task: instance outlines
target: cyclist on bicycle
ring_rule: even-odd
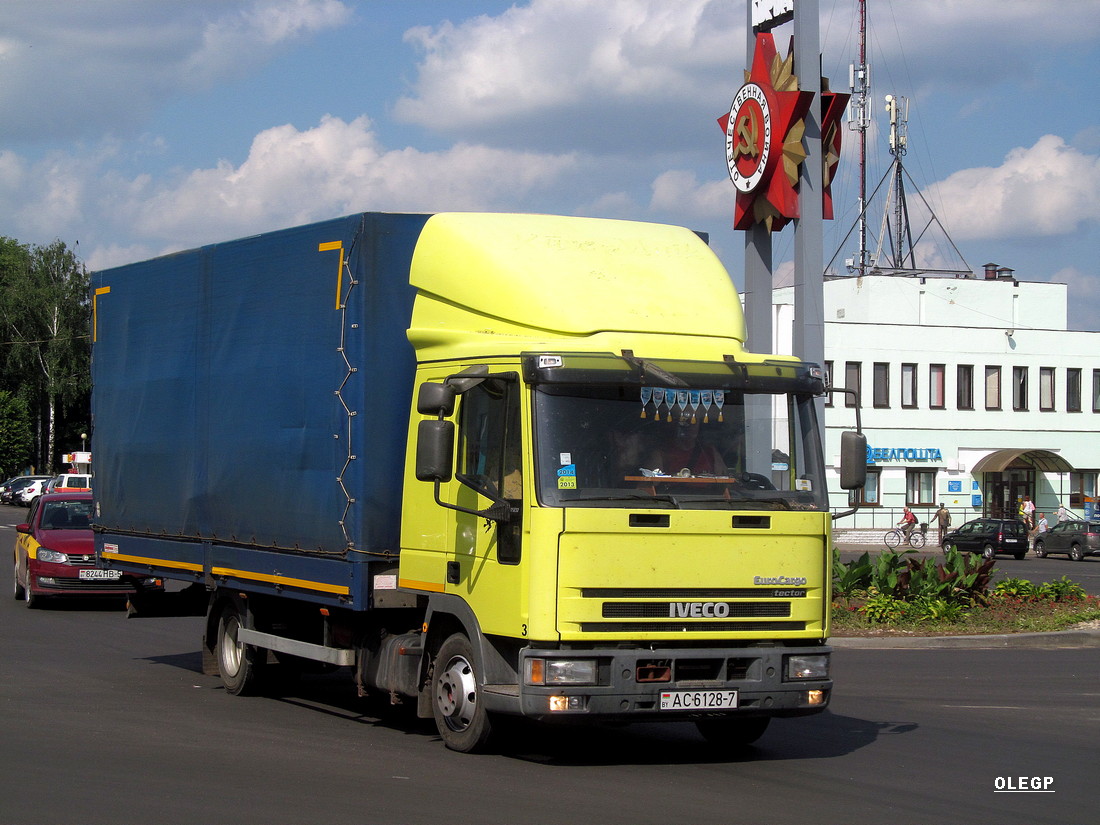
[[[902,529],[905,539],[908,540],[917,524],[917,518],[908,507],[905,507],[902,519],[898,522],[897,526]]]

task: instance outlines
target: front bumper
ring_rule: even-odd
[[[520,683],[518,689],[494,691],[489,685],[484,693],[487,709],[517,714],[543,721],[624,720],[633,721],[680,721],[728,716],[800,716],[819,712],[827,708],[833,683],[830,678],[789,680],[785,678],[787,656],[829,656],[831,649],[818,644],[795,647],[693,648],[650,648],[593,650],[527,649],[521,651],[519,674],[527,673],[526,660],[533,658],[597,658],[598,684],[586,686],[576,685],[538,686]],[[660,694],[670,691],[716,691],[738,691],[737,709],[721,710],[661,710]],[[563,705],[568,708],[557,712],[550,708]],[[667,667],[668,680],[656,681],[662,677]],[[569,702],[554,697],[574,697]]]
[[[48,596],[128,596],[133,594],[140,588],[135,577],[124,575],[117,579],[80,579],[80,569],[95,569],[93,565],[79,565],[50,563],[30,560],[28,571],[28,583],[30,591],[35,595]],[[140,586],[141,590],[151,590],[162,589],[163,585],[158,579],[156,585],[144,584]]]

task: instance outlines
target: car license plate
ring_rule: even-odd
[[[82,569],[77,573],[80,580],[115,580],[119,579],[121,575],[121,571],[117,570],[109,570],[95,568],[91,569]]]
[[[1009,538],[1004,539],[1004,540],[1006,544],[1014,544],[1018,543],[1019,539]]]
[[[736,709],[738,705],[738,692],[734,690],[702,690],[698,691],[670,691],[662,692],[660,698],[660,710],[719,710]]]

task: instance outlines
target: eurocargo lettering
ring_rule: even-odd
[[[92,290],[96,539],[100,567],[184,581],[205,616],[204,665],[234,695],[255,690],[276,672],[317,663],[348,669],[361,694],[378,693],[434,719],[445,745],[460,752],[483,749],[501,715],[565,722],[691,719],[706,737],[727,746],[755,740],[773,717],[821,712],[829,702],[830,519],[817,409],[824,389],[821,369],[795,358],[747,353],[741,306],[728,274],[700,236],[684,228],[598,219],[508,214],[396,214],[366,213],[187,251],[94,274]],[[841,460],[853,487],[865,466],[865,440],[852,433]],[[169,610],[150,594],[133,600],[134,613]],[[775,565],[799,575],[754,575]]]

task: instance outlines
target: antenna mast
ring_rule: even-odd
[[[866,0],[859,0],[859,64],[850,64],[850,89],[852,94],[849,112],[848,128],[859,133],[859,248],[858,257],[851,268],[860,276],[865,275],[868,265],[866,214],[867,205],[866,194],[866,153],[867,131],[871,122],[869,103],[870,87],[870,70],[866,56]]]

